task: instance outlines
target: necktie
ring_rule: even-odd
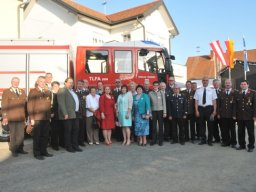
[[[206,102],[206,88],[204,88],[203,97],[203,106]]]
[[[18,89],[15,89],[15,92],[17,96],[19,96]]]
[[[228,96],[229,95],[229,91],[227,89],[226,91],[226,95]]]
[[[245,96],[245,91],[243,91],[243,99]]]

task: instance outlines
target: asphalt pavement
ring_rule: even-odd
[[[256,192],[256,151],[249,153],[246,150],[240,151],[227,147],[221,147],[219,143],[212,146],[187,143],[183,146],[179,144],[172,144],[165,142],[163,146],[139,146],[134,143],[130,146],[122,146],[121,143],[116,142],[109,146],[103,144],[83,147],[83,152],[70,153],[62,149],[59,151],[52,151],[49,147],[49,152],[55,155],[42,161],[34,159],[32,153],[32,143],[31,139],[26,139],[24,149],[30,153],[16,157],[12,157],[8,149],[7,143],[0,143],[0,191],[3,192],[103,192]]]

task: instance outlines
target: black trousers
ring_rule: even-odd
[[[208,143],[210,143],[212,142],[213,132],[213,121],[210,121],[210,117],[213,112],[213,106],[209,106],[203,107],[199,106],[198,108],[199,112],[199,118],[200,134],[201,140],[202,142],[206,142],[206,123],[207,121],[208,138]]]
[[[64,127],[65,131],[64,134],[65,142],[65,146],[67,149],[74,148],[78,148],[78,142],[79,126],[79,119],[75,118],[77,119],[71,119],[63,120]]]
[[[33,150],[34,156],[38,156],[47,153],[47,149],[49,134],[50,124],[49,120],[40,120],[35,122],[33,130]]]
[[[201,128],[200,130],[199,118],[197,117],[195,117],[196,131],[196,135],[199,140],[200,136],[200,132]]]
[[[60,138],[64,136],[61,136],[61,134],[60,129],[62,128],[61,125],[61,121],[59,120],[52,119],[50,124],[51,126],[51,146],[54,147],[59,147],[61,139],[63,138]]]
[[[185,140],[188,141],[189,139],[189,135],[191,136],[191,140],[195,140],[195,122],[196,122],[194,114],[188,114],[186,119],[184,120],[184,124]]]
[[[85,140],[86,136],[85,138],[86,130],[86,117],[81,117],[83,118],[79,118],[79,133],[78,140],[79,144],[83,144],[84,143],[86,139]]]
[[[185,140],[184,124],[184,119],[182,118],[173,118],[172,121],[172,131],[173,141],[178,142],[178,130],[179,132],[179,142],[184,142]]]
[[[236,135],[235,120],[234,122],[233,118],[222,118],[220,119],[221,123],[222,137],[222,142],[227,145],[236,145],[237,143],[236,139]]]
[[[163,141],[163,120],[164,120],[163,116],[163,112],[162,110],[160,111],[152,111],[152,142],[155,143],[157,142],[158,139],[159,143],[162,143]],[[158,131],[157,128],[157,122],[158,124]]]
[[[220,118],[219,120],[216,116],[213,123],[213,136],[215,140],[215,141],[220,142],[220,141],[223,136],[223,133],[221,129],[221,123]],[[220,130],[221,131],[221,139],[220,137]]]
[[[248,148],[253,149],[254,147],[255,140],[254,125],[254,121],[252,120],[238,120],[238,140],[239,144],[241,147],[245,147],[246,144],[245,139],[245,128],[247,128],[248,138],[249,143],[248,146],[247,144]]]
[[[164,139],[168,141],[168,140],[172,139],[172,120],[168,120],[170,119],[167,117],[165,118],[164,119]]]

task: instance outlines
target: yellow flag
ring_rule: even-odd
[[[225,43],[227,48],[228,58],[229,67],[232,69],[234,68],[234,41],[232,40],[229,40],[225,41]]]

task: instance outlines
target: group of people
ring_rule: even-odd
[[[249,88],[249,83],[245,80],[241,82],[240,91],[232,89],[232,83],[227,78],[224,88],[220,88],[221,83],[216,78],[213,82],[213,88],[209,86],[209,80],[206,76],[202,80],[202,87],[198,89],[195,82],[187,81],[185,90],[181,90],[173,77],[168,77],[168,83],[153,81],[152,90],[147,78],[142,86],[132,82],[128,85],[122,85],[121,79],[115,79],[116,86],[112,91],[110,86],[105,86],[99,81],[97,87],[89,87],[88,80],[78,80],[74,89],[74,80],[70,77],[65,80],[64,87],[60,89],[60,83],[52,80],[52,73],[48,73],[44,76],[39,76],[34,88],[30,90],[27,98],[23,89],[19,88],[20,78],[12,77],[10,88],[4,90],[2,97],[2,123],[9,126],[10,132],[10,141],[9,146],[13,156],[16,157],[20,154],[28,154],[23,148],[25,122],[32,126],[33,140],[33,153],[35,158],[39,160],[53,156],[46,150],[49,145],[55,150],[59,150],[60,146],[65,148],[69,153],[82,152],[81,146],[85,146],[86,141],[89,145],[98,145],[102,142],[107,145],[112,145],[112,136],[118,141],[122,141],[122,145],[130,145],[133,139],[141,146],[146,146],[149,138],[151,146],[157,144],[162,147],[164,141],[170,141],[172,145],[179,142],[182,146],[188,141],[194,142],[199,139],[199,145],[207,144],[211,147],[213,142],[220,142],[223,147],[230,146],[239,150],[246,149],[245,130],[247,128],[249,144],[247,146],[247,151],[252,152],[254,148],[254,121],[256,117],[256,93]],[[238,147],[236,146],[238,133]],[[238,131],[235,130],[237,122]]]

